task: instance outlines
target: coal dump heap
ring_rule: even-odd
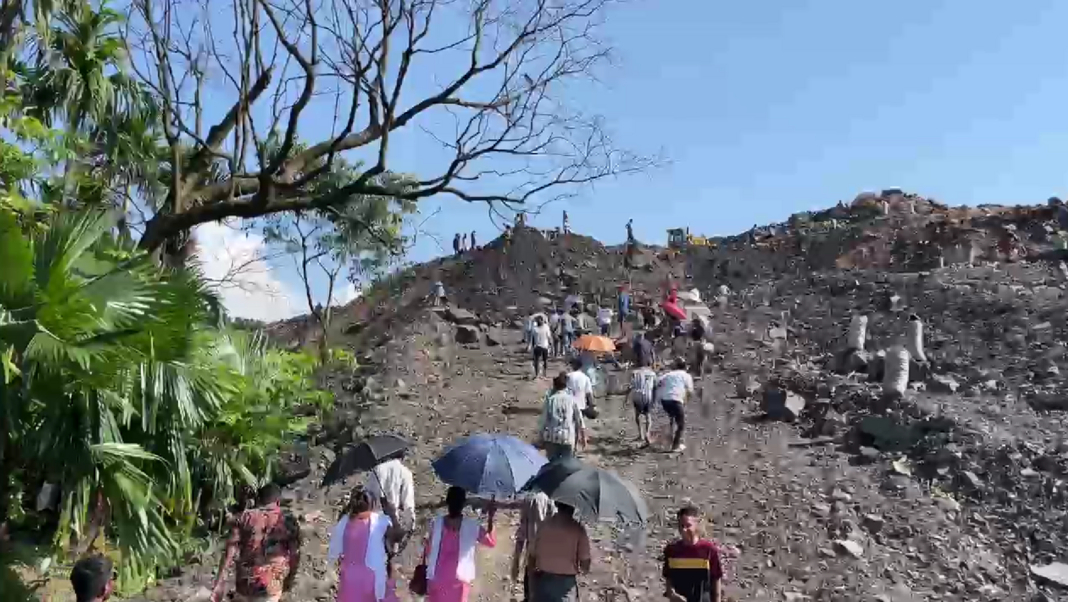
[[[712,357],[696,380],[698,392],[687,411],[687,450],[679,455],[639,448],[626,390],[627,368],[603,364],[602,415],[590,423],[592,443],[581,459],[616,471],[639,487],[652,515],[640,542],[613,525],[590,525],[599,553],[583,583],[583,599],[632,601],[662,597],[658,549],[674,535],[673,512],[684,502],[702,507],[727,561],[726,595],[734,600],[885,600],[1068,600],[1068,316],[1068,210],[1058,200],[1032,207],[954,207],[891,188],[730,237],[695,239],[673,248],[643,245],[608,247],[588,237],[519,227],[507,243],[498,237],[485,247],[410,267],[336,312],[333,342],[354,350],[360,365],[323,375],[338,399],[334,414],[293,451],[304,471],[291,481],[293,504],[323,542],[344,492],[319,490],[314,484],[331,458],[365,434],[389,430],[412,438],[420,521],[430,518],[444,490],[429,464],[448,443],[469,432],[507,432],[533,442],[547,381],[533,380],[521,330],[524,317],[573,295],[614,307],[618,287],[628,285],[638,306],[657,304],[669,285],[696,291],[707,307]],[[477,600],[511,600],[509,544],[481,556]],[[317,543],[309,548],[297,600],[331,600],[336,575]],[[308,344],[315,336],[302,317],[267,328],[276,341]],[[180,600],[200,578],[166,584],[148,600]],[[685,341],[658,339],[660,358],[687,351]],[[447,290],[448,306],[434,308],[430,294],[439,279]],[[419,561],[411,548],[397,564],[404,579]],[[653,414],[660,448],[667,437],[665,416]],[[517,515],[504,513],[501,541],[516,527]],[[640,327],[633,315],[616,337]],[[564,369],[562,360],[553,358],[548,373]]]

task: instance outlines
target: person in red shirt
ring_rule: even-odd
[[[677,516],[680,539],[670,543],[665,547],[663,558],[663,576],[665,580],[665,597],[671,602],[721,602],[721,591],[722,569],[718,550],[714,543],[700,537],[700,512],[696,507],[686,506],[678,511]]]
[[[272,483],[260,489],[257,499],[258,507],[241,512],[231,523],[231,534],[226,545],[226,550],[212,589],[211,602],[219,602],[225,592],[225,577],[230,566],[237,560],[235,589],[236,593],[235,600],[243,602],[279,602],[285,592],[291,589],[299,567],[301,540],[300,528],[294,516],[280,505],[281,489]]]

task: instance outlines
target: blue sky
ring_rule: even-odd
[[[610,243],[622,241],[626,219],[633,218],[639,239],[662,243],[667,228],[686,226],[703,234],[726,234],[785,218],[793,212],[832,205],[862,191],[897,186],[952,204],[1040,203],[1052,195],[1068,195],[1068,55],[1063,46],[1063,25],[1068,22],[1068,3],[1051,0],[1005,3],[958,0],[903,0],[893,3],[799,0],[776,2],[711,2],[707,0],[635,1],[612,9],[604,32],[617,50],[615,67],[602,73],[602,83],[576,92],[573,103],[606,117],[619,145],[648,154],[663,152],[670,164],[648,173],[606,182],[532,220],[536,225],[557,226],[562,208],[569,211],[572,229]],[[483,242],[496,234],[483,207],[447,199],[427,201],[424,213],[442,210],[424,226],[448,244],[454,231],[477,229]],[[436,244],[424,237],[410,258],[419,262],[441,253]],[[412,148],[396,150],[405,159],[419,156]],[[295,282],[283,269],[277,276],[285,283]],[[440,171],[438,162],[425,168]]]
[[[730,234],[807,209],[826,207],[868,189],[898,186],[953,204],[1044,202],[1050,195],[1068,193],[1068,55],[1063,46],[1063,24],[1068,23],[1068,3],[1046,0],[1010,4],[961,0],[911,0],[889,3],[801,0],[785,2],[720,2],[677,0],[670,2],[637,1],[613,10],[606,31],[618,52],[618,67],[605,74],[604,86],[587,90],[577,102],[606,116],[621,145],[651,154],[662,148],[671,163],[666,168],[601,184],[567,205],[573,229],[612,243],[623,240],[625,219],[633,216],[639,238],[663,242],[667,228],[687,225],[704,234]],[[489,230],[482,209],[447,200],[433,226],[445,235],[474,222]],[[557,225],[561,206],[534,222]],[[431,248],[416,249],[416,258],[426,258]]]

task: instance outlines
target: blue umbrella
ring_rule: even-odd
[[[531,445],[512,436],[480,434],[465,437],[449,448],[432,465],[437,475],[447,484],[461,487],[473,495],[503,497],[515,495],[532,476],[546,463],[546,459]]]

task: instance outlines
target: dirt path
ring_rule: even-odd
[[[961,557],[983,552],[982,542],[960,539],[950,527],[960,515],[946,512],[908,482],[887,481],[879,468],[850,466],[844,456],[827,447],[799,447],[794,427],[753,421],[754,407],[730,397],[728,384],[715,369],[700,382],[703,397],[688,406],[687,450],[681,454],[664,453],[668,436],[664,414],[653,414],[659,443],[650,450],[638,449],[630,406],[622,395],[600,400],[601,417],[592,421],[591,448],[581,454],[582,460],[617,471],[636,484],[646,497],[652,518],[644,535],[623,532],[606,523],[590,526],[596,549],[593,572],[582,580],[583,600],[659,599],[661,589],[657,557],[665,541],[674,536],[672,513],[683,503],[694,503],[706,511],[710,535],[741,554],[729,564],[728,595],[738,600],[780,600],[793,593],[811,600],[932,600],[942,578],[936,573],[956,559],[934,564],[933,551],[952,541]],[[499,348],[470,348],[437,345],[439,332],[425,330],[399,345],[397,367],[383,377],[387,386],[404,390],[373,410],[365,420],[365,431],[391,430],[415,439],[418,448],[408,461],[415,474],[420,528],[398,563],[400,597],[409,601],[407,581],[419,560],[420,541],[446,489],[432,474],[430,463],[450,441],[471,432],[507,432],[532,441],[548,379],[531,380],[526,351],[520,348],[518,333],[509,333]],[[291,490],[291,508],[302,520],[306,541],[302,575],[290,599],[305,602],[333,600],[336,570],[325,565],[327,534],[348,488],[356,479],[325,491],[314,486],[330,458],[315,458],[313,475]],[[480,579],[474,591],[476,600],[508,600],[513,592],[507,583],[517,511],[499,513],[497,547],[480,553]],[[216,556],[211,555],[148,593],[144,600],[195,600],[205,594]],[[833,541],[848,538],[861,544],[859,558],[843,552]],[[552,360],[550,375],[564,368],[562,361]],[[982,599],[947,595],[936,599]]]

